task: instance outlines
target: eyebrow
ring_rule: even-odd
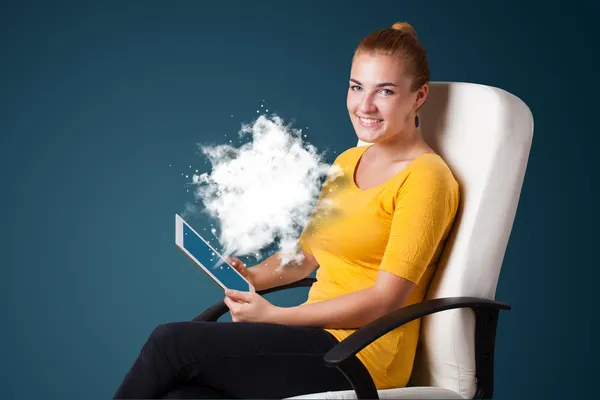
[[[377,87],[381,87],[390,86],[397,87],[399,86],[391,82],[384,82],[376,85],[374,86]],[[362,86],[362,83],[357,80],[353,79],[350,79],[350,81]]]

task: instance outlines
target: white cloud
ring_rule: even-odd
[[[315,147],[302,141],[302,131],[285,125],[280,117],[274,116],[270,118],[261,115],[250,125],[242,125],[239,136],[250,135],[252,140],[238,148],[231,145],[200,146],[203,154],[207,156],[212,166],[212,172],[192,176],[196,198],[204,204],[203,211],[220,222],[217,238],[223,249],[223,254],[237,256],[254,255],[258,261],[261,257],[260,250],[271,245],[279,238],[283,265],[292,260],[300,261],[302,257],[296,248],[298,235],[305,225],[318,197],[321,187],[321,178],[326,175],[328,181],[341,175],[340,169],[325,163]],[[323,204],[331,209],[332,204]],[[193,208],[186,211],[197,211]]]

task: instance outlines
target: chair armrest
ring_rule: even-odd
[[[227,307],[223,301],[219,301],[221,302],[216,303],[210,307],[193,319],[193,321],[208,321],[215,322],[223,315],[229,311],[228,307]],[[263,290],[256,293],[263,295],[270,293],[298,287],[310,287],[317,280],[314,278],[305,278],[298,281],[292,283]]]
[[[467,307],[475,309],[482,308],[497,310],[503,309],[510,310],[510,305],[492,300],[469,297],[454,297],[452,298],[441,298],[428,300],[395,310],[359,329],[335,346],[325,354],[324,358],[326,365],[333,367],[344,362],[359,352],[368,345],[392,330],[411,321],[427,315],[446,310]]]
[[[343,373],[354,389],[358,399],[376,399],[378,395],[373,382],[358,381],[359,371],[365,367],[357,364],[356,354],[372,342],[390,331],[411,321],[427,315],[446,310],[460,308],[470,308],[475,312],[476,318],[475,347],[477,386],[477,391],[474,398],[492,398],[494,383],[493,375],[495,338],[499,309],[509,310],[512,308],[507,304],[490,300],[471,297],[456,297],[452,298],[441,298],[428,300],[395,310],[359,329],[336,345],[324,356],[325,364],[330,367],[335,367]]]

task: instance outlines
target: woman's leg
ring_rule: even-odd
[[[323,361],[324,356],[338,341],[327,332],[319,328],[298,327],[275,324],[230,322],[200,322],[192,321],[162,324],[153,331],[134,364],[115,394],[115,398],[160,398],[181,385],[196,385],[208,388],[231,397],[244,398],[283,398],[301,394],[337,390],[351,389],[349,382],[337,369],[326,367]]]
[[[166,395],[161,398],[164,399],[175,399],[179,400],[184,399],[232,399],[233,397],[224,392],[218,390],[204,385],[193,385],[191,386],[185,386],[177,387],[172,390]]]

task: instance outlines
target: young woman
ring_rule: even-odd
[[[232,322],[179,322],[160,325],[152,333],[116,393],[114,398],[159,398],[178,385],[190,383],[198,387],[197,397],[216,398],[282,398],[308,393],[352,389],[340,371],[324,366],[323,357],[326,352],[357,329],[398,308],[422,301],[458,209],[459,185],[444,160],[429,147],[419,134],[417,112],[428,96],[429,69],[425,53],[410,23],[396,23],[391,27],[372,32],[359,43],[352,62],[347,100],[348,112],[358,138],[372,144],[348,149],[333,162],[345,172],[340,178],[323,186],[318,200],[331,199],[337,203],[335,213],[311,219],[299,240],[299,249],[305,256],[302,263],[280,267],[281,256],[277,253],[258,265],[247,268],[236,258],[235,265],[259,290],[290,283],[308,277],[318,266],[317,281],[311,288],[306,302],[296,307],[276,307],[254,292],[226,292],[225,302],[232,314]],[[386,334],[357,354],[379,389],[406,386],[411,373],[419,334],[420,321],[416,320]]]

